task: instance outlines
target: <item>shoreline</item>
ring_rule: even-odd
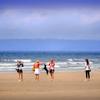
[[[85,71],[83,67],[83,71],[82,69],[57,69],[54,71],[58,73],[59,72],[84,72]],[[6,71],[0,71],[0,73],[16,73],[16,69],[14,72],[14,70],[12,71],[13,70],[9,71],[8,70]],[[100,71],[100,68],[94,68],[96,69],[92,68],[91,69],[92,72],[96,71]],[[22,71],[27,73],[28,72],[34,72],[31,70],[24,70]],[[45,71],[41,69],[40,68],[41,72],[40,70],[41,73],[45,73]]]

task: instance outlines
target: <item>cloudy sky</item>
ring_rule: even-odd
[[[100,40],[100,0],[0,0],[0,39],[51,39],[70,40]]]
[[[100,23],[100,1],[98,0],[0,0],[0,39],[10,38],[26,38],[30,39],[43,38],[66,39],[72,39],[70,40],[77,39],[88,39],[99,40],[100,38],[100,27],[99,29]]]

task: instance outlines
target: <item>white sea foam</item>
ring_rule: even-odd
[[[25,63],[29,63],[33,61],[30,59],[14,59],[13,61],[15,62],[20,61],[24,62]]]
[[[15,66],[17,64],[13,63],[0,63],[0,68],[1,66],[5,67],[10,66],[8,67],[12,66]]]

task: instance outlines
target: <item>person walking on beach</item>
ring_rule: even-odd
[[[39,80],[40,70],[40,66],[41,64],[39,60],[37,60],[34,64],[33,66],[34,68],[35,80]]]
[[[54,79],[54,74],[55,68],[55,64],[54,60],[51,60],[49,63],[49,70],[51,78],[52,79]]]
[[[24,67],[24,66],[23,62],[19,61],[17,61],[17,66],[16,70],[18,74],[18,79],[19,81],[23,81],[23,71],[22,67]]]
[[[87,59],[85,59],[85,69],[86,79],[89,80],[90,80],[90,74],[91,70],[89,60]]]

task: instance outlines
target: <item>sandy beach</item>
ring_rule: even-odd
[[[0,75],[0,100],[62,100],[60,99],[65,100],[100,100],[100,71],[92,71],[91,74],[91,80],[89,81],[85,81],[85,76],[84,71],[78,71],[76,72],[56,72],[55,75],[55,79],[53,80],[51,80],[49,76],[48,77],[45,73],[41,73],[39,81],[36,81],[32,72],[24,72],[24,78],[23,82],[19,82],[17,79],[17,73],[15,72],[1,72]]]

